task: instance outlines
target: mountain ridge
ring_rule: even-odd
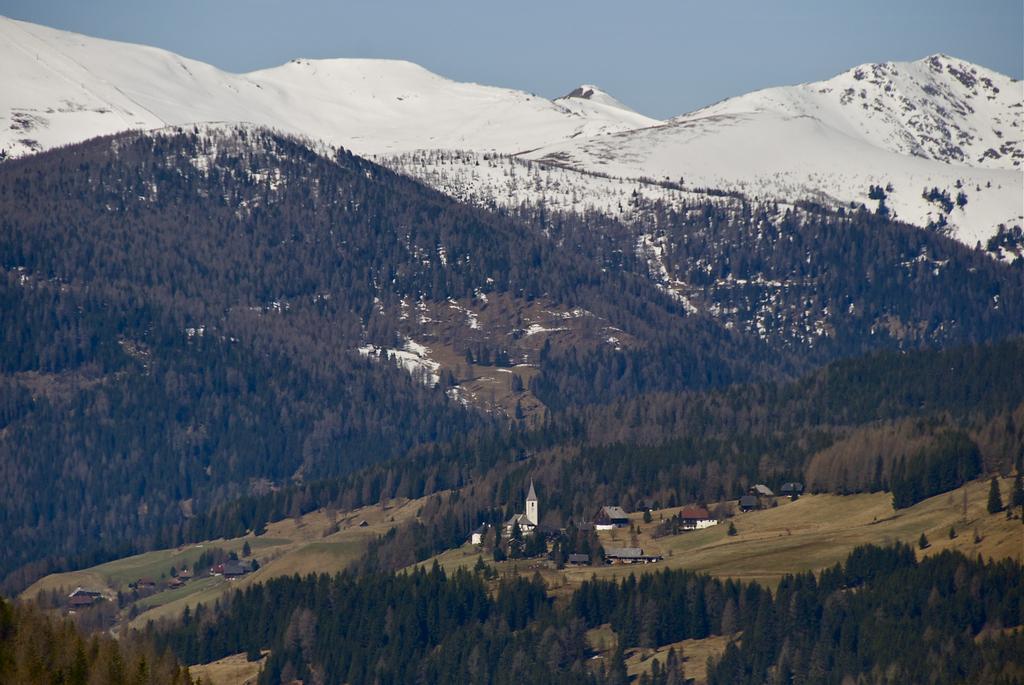
[[[529,152],[523,157],[579,171],[594,172],[629,180],[651,179],[688,188],[718,188],[776,201],[807,199],[836,206],[865,205],[916,225],[936,227],[972,247],[989,239],[1000,227],[1024,224],[1024,175],[1019,165],[1024,161],[1023,83],[963,60],[934,56],[911,62],[860,65],[824,81],[764,89],[724,100],[649,128],[612,134],[602,138],[578,138]],[[950,198],[964,196],[955,206],[926,197],[932,188]],[[886,192],[871,191],[876,185]]]
[[[513,155],[532,165],[531,173],[544,181],[489,191],[476,163],[448,165],[440,189],[460,188],[458,196],[494,194],[484,204],[536,204],[547,200],[537,186],[593,185],[575,172],[612,178],[602,189],[588,188],[584,200],[609,209],[621,204],[620,196],[647,181],[698,191],[717,189],[778,202],[814,201],[835,207],[866,206],[917,226],[936,228],[972,247],[1012,233],[1024,222],[1024,130],[1021,82],[980,66],[938,54],[917,61],[860,65],[824,81],[753,91],[665,121],[640,115],[589,83],[553,101],[522,91],[452,81],[405,60],[299,59],[245,74],[235,74],[155,48],[108,41],[1,18],[0,31],[8,46],[0,49],[0,78],[8,86],[0,95],[0,160],[131,128],[149,129],[211,121],[250,122],[343,147],[394,166],[396,157],[421,150],[471,151],[477,154]],[[1021,254],[1021,245],[1007,244],[990,252],[1009,261]],[[429,183],[439,175],[397,163],[401,170]]]
[[[452,81],[404,60],[338,59],[317,60],[295,59],[276,67],[236,75],[158,48],[99,39],[0,17],[0,36],[6,39],[0,74],[7,88],[0,96],[0,120],[8,123],[0,134],[0,148],[12,157],[131,128],[148,129],[210,121],[249,122],[315,138],[368,155],[434,147],[466,147],[512,152],[534,148],[558,139],[645,126],[658,121],[628,110],[596,104],[569,107],[523,91]]]

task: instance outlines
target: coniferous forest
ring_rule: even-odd
[[[974,561],[958,553],[947,553],[917,562],[910,547],[866,547],[856,549],[844,562],[817,575],[810,573],[784,577],[775,590],[681,571],[664,571],[618,581],[587,581],[565,602],[551,602],[540,578],[502,580],[489,588],[483,571],[460,571],[450,577],[438,568],[397,575],[283,578],[237,593],[217,609],[198,609],[174,629],[155,633],[156,644],[168,646],[188,662],[204,662],[233,653],[271,649],[260,682],[428,682],[513,683],[528,679],[543,683],[625,683],[622,650],[631,647],[655,647],[719,634],[733,638],[722,657],[709,667],[708,683],[841,683],[851,679],[869,682],[1012,683],[1024,678],[1022,619],[1024,580],[1019,563]],[[619,652],[607,662],[592,659],[584,632],[608,623],[619,637]],[[664,664],[646,683],[684,683],[685,666]]]
[[[756,483],[803,482],[809,494],[889,493],[895,514],[981,477],[1021,473],[1024,459],[1024,269],[862,207],[780,206],[726,193],[674,207],[638,200],[635,218],[552,212],[541,206],[488,210],[470,207],[355,155],[256,127],[190,127],[101,138],[0,164],[0,593],[13,597],[42,577],[146,551],[264,532],[268,524],[324,509],[341,512],[397,500],[426,498],[415,518],[370,541],[362,557],[341,575],[281,576],[113,640],[23,603],[0,604],[0,682],[188,683],[183,667],[242,653],[264,661],[260,683],[627,683],[626,651],[674,646],[638,683],[686,683],[687,657],[677,642],[722,637],[729,645],[706,665],[707,683],[1019,683],[1024,681],[1024,581],[1020,564],[944,552],[919,559],[903,544],[860,547],[832,569],[787,576],[774,586],[670,569],[552,589],[537,575],[499,574],[482,559],[472,571],[410,566],[464,544],[469,531],[516,515],[530,482],[543,482],[553,564],[577,553],[602,562],[605,552],[594,531],[581,528],[598,506],[615,501],[630,511],[734,501]],[[507,379],[515,410],[468,390],[481,369]],[[496,554],[543,558],[549,543],[516,530]],[[671,289],[634,247],[656,225]],[[424,339],[448,355],[434,366],[396,363],[416,351]],[[614,630],[618,648],[597,655],[587,634]],[[539,309],[564,326],[527,325],[524,314]],[[461,340],[442,311],[456,312],[474,338]]]

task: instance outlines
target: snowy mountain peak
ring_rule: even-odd
[[[887,151],[971,167],[1008,169],[1021,167],[1024,162],[1024,125],[1021,120],[1022,84],[1008,76],[944,54],[936,54],[916,61],[862,64],[825,81],[762,90],[733,98],[672,120],[683,124],[707,117],[732,117],[765,111],[784,118],[809,117],[841,133]]]
[[[605,106],[623,110],[627,112],[636,113],[633,109],[627,106],[607,92],[592,84],[582,84],[564,96],[554,101],[563,104],[574,99],[579,100],[583,100]]]

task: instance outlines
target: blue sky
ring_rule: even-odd
[[[891,1],[771,0],[642,1],[511,0],[506,2],[429,0],[179,0],[156,2],[113,0],[0,0],[0,14],[100,37],[154,45],[237,72],[277,65],[295,57],[368,57],[409,59],[450,78],[523,89],[549,97],[562,95],[581,83],[595,83],[641,112],[664,118],[758,88],[823,79],[864,62],[916,59],[937,52],[949,53],[1021,79],[1024,74],[1024,3],[1020,0]]]

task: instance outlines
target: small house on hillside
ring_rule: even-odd
[[[249,562],[238,560],[228,560],[212,567],[211,572],[215,575],[221,575],[227,578],[242,576],[252,571],[252,567]]]
[[[89,595],[77,595],[70,597],[67,604],[69,609],[78,609],[90,607],[94,605],[98,601],[97,597]]]
[[[227,578],[241,576],[251,572],[252,569],[250,563],[238,560],[229,560],[223,563],[223,575]]]
[[[632,547],[626,547],[624,548],[610,548],[605,550],[605,560],[613,564],[656,563],[664,558],[659,555],[644,555],[642,548]]]
[[[760,497],[774,497],[775,495],[773,491],[766,485],[762,484],[756,484],[749,487],[748,494]]]
[[[802,483],[798,482],[787,482],[781,486],[780,493],[784,496],[789,496],[793,500],[798,499],[800,495],[802,495],[804,491],[804,487]]]
[[[625,511],[619,506],[603,506],[594,519],[594,523],[596,530],[608,530],[625,527],[629,525],[629,518]]]
[[[142,577],[137,580],[134,586],[137,590],[152,590],[156,588],[156,582],[152,578],[146,577]]]
[[[185,581],[178,577],[174,577],[169,579],[166,584],[169,589],[176,589],[183,586],[185,583]]]
[[[485,537],[489,529],[489,524],[482,524],[470,534],[470,543],[474,545],[482,545]]]
[[[571,565],[585,565],[589,566],[591,563],[590,555],[578,553],[572,553],[568,555],[567,563]]]
[[[682,508],[678,515],[680,519],[681,529],[686,530],[696,530],[706,528],[717,524],[719,522],[703,507],[692,505],[687,505]]]
[[[92,606],[101,599],[102,595],[100,591],[83,588],[79,586],[72,592],[68,596],[68,600],[67,604],[69,609],[85,608]]]
[[[759,500],[756,496],[747,494],[741,497],[738,502],[739,508],[741,512],[745,512],[758,509],[760,508]]]

